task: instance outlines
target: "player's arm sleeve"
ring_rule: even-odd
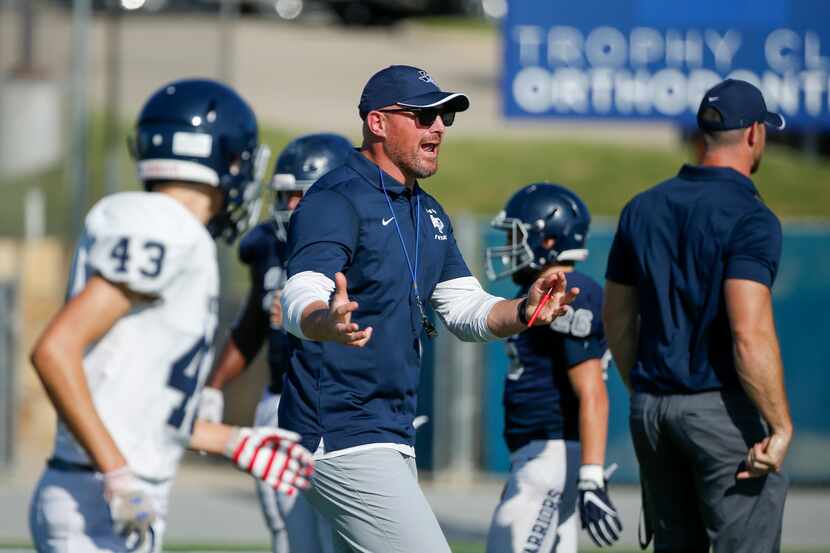
[[[316,301],[328,302],[335,287],[334,280],[335,273],[342,271],[350,265],[357,245],[359,229],[359,218],[350,201],[340,193],[328,190],[305,195],[291,218],[288,235],[288,277],[281,295],[281,303],[283,311],[283,323],[286,331],[301,339],[307,339],[301,329],[302,314],[306,307]]]
[[[572,367],[590,359],[604,359],[608,350],[606,342],[603,337],[592,334],[586,337],[581,337],[567,336],[562,340],[565,363],[568,367]]]
[[[430,300],[433,308],[450,331],[461,340],[480,342],[491,340],[497,338],[491,331],[487,323],[489,312],[495,304],[503,300],[503,298],[491,295],[484,290],[478,280],[472,276],[464,276],[437,283]]]
[[[138,232],[121,224],[119,220],[114,219],[108,222],[100,221],[88,225],[88,231],[92,238],[88,262],[93,271],[112,283],[123,285],[132,292],[148,296],[159,296],[164,288],[183,270],[185,263],[195,248],[195,241],[189,241],[180,236],[168,236],[163,232],[155,231],[149,223],[144,230]]]
[[[573,367],[589,359],[603,359],[608,349],[605,337],[601,315],[601,299],[598,304],[592,299],[587,297],[578,299],[570,308],[566,315],[558,318],[551,323],[551,329],[562,334],[562,353],[565,366]]]
[[[267,312],[263,310],[261,303],[263,295],[263,290],[261,285],[262,279],[257,276],[252,268],[251,275],[252,286],[243,309],[231,329],[231,335],[237,347],[248,363],[252,361],[261,348],[265,340],[270,323]]]
[[[774,214],[767,209],[758,209],[740,220],[733,229],[728,246],[725,278],[744,279],[758,282],[771,288],[777,274],[782,248],[782,232],[780,222]]]
[[[303,311],[311,304],[318,301],[328,303],[335,288],[335,282],[324,274],[311,271],[305,271],[288,278],[280,298],[283,315],[283,326],[287,332],[301,339],[308,339],[302,331],[301,326]]]
[[[631,204],[629,204],[622,212],[609,254],[605,277],[609,280],[623,285],[634,286],[637,282],[636,265],[637,259],[631,246],[630,219]]]

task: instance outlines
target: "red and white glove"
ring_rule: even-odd
[[[273,427],[236,428],[225,447],[225,455],[235,463],[237,467],[269,485],[279,492],[294,495],[296,491],[306,489],[309,485],[309,478],[313,472],[313,456],[299,444],[300,436],[296,433]]]
[[[156,507],[153,501],[140,487],[136,479],[127,466],[103,474],[105,497],[109,505],[111,517],[113,521],[115,533],[121,535],[136,548],[140,547],[145,541],[157,516]]]

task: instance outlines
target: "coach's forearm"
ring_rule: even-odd
[[[630,374],[636,362],[636,357],[639,340],[640,323],[639,318],[639,302],[636,289],[632,287],[619,284],[611,281],[606,281],[603,309],[603,323],[607,341],[621,377],[627,388],[631,391]]]
[[[639,322],[638,317],[629,315],[624,317],[603,317],[607,322],[605,328],[607,341],[622,380],[628,389],[631,390],[630,375],[636,361],[636,354],[639,337]]]
[[[766,331],[744,332],[734,334],[734,353],[737,372],[744,389],[774,433],[790,436],[793,431],[783,375],[783,369],[777,337],[773,327]]]
[[[490,310],[487,317],[487,325],[490,331],[496,336],[500,338],[508,337],[523,331],[527,328],[526,323],[522,323],[518,317],[518,306],[525,298],[510,300],[502,300],[494,304]]]
[[[321,301],[315,301],[304,308],[303,311],[300,324],[301,329],[306,339],[314,341],[325,341],[333,339],[332,332],[332,322],[329,315],[330,313],[328,304]]]

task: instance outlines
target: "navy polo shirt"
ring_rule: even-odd
[[[505,408],[505,439],[510,452],[514,451],[535,440],[579,440],[579,401],[571,385],[569,369],[591,359],[602,359],[607,350],[601,316],[602,288],[592,279],[578,270],[567,273],[568,285],[578,287],[581,292],[568,308],[566,314],[557,318],[549,326],[536,326],[506,340],[506,345],[510,366],[505,382],[503,401]],[[529,285],[522,288],[517,297],[527,296]]]
[[[290,365],[279,410],[280,425],[302,435],[304,447],[314,452],[323,437],[327,452],[372,443],[414,444],[412,421],[415,415],[420,366],[421,319],[402,242],[413,264],[417,263],[417,284],[422,300],[426,305],[437,283],[471,275],[458,249],[450,221],[440,204],[416,184],[412,193],[392,177],[383,172],[384,195],[378,167],[356,151],[343,166],[325,175],[308,190],[290,220],[288,247],[288,277],[310,270],[332,278],[339,270],[347,277],[349,297],[360,304],[351,319],[363,328],[373,326],[373,336],[364,348],[354,348],[331,342],[314,342],[290,337]],[[420,230],[416,262],[416,230]]]
[[[285,242],[279,239],[272,222],[266,222],[253,227],[241,240],[239,246],[239,260],[250,268],[251,287],[245,310],[232,327],[231,336],[239,349],[248,362],[252,361],[267,338],[268,346],[268,363],[270,374],[270,383],[269,388],[272,393],[280,394],[283,384],[283,375],[288,363],[288,335],[284,330],[272,328],[270,322],[271,309],[276,291],[284,286],[285,278],[283,263],[286,246]]]
[[[636,287],[639,295],[641,325],[636,362],[631,373],[631,382],[635,391],[659,394],[688,393],[740,387],[733,359],[733,343],[725,306],[723,286],[726,278],[749,279],[771,287],[777,273],[781,252],[782,234],[779,220],[764,204],[750,179],[729,168],[685,165],[677,176],[638,195],[627,204],[622,213],[609,257],[606,278],[617,283]]]

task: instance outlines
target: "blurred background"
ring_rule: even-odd
[[[51,447],[55,415],[26,359],[30,346],[63,299],[68,264],[85,211],[104,194],[139,188],[124,143],[144,99],[167,80],[201,75],[231,83],[252,105],[275,157],[286,142],[302,133],[334,131],[359,141],[358,99],[367,77],[388,64],[411,64],[427,69],[443,89],[467,92],[473,106],[457,118],[442,147],[440,172],[422,184],[448,208],[469,265],[484,282],[483,248],[502,239],[487,224],[516,188],[544,180],[570,186],[583,197],[594,215],[589,260],[580,267],[601,282],[617,214],[632,195],[676,173],[682,163],[695,160],[694,116],[703,91],[726,76],[749,80],[763,89],[769,108],[785,115],[787,130],[773,136],[755,183],[767,203],[784,220],[784,255],[773,295],[797,437],[786,463],[794,485],[785,520],[784,542],[789,551],[830,551],[830,413],[824,395],[829,388],[830,230],[830,3],[823,0],[583,0],[577,3],[547,0],[0,0],[0,435],[0,547],[27,547],[27,500]],[[456,551],[479,551],[510,462],[502,440],[501,390],[507,366],[502,344],[464,345],[444,332],[427,346],[418,410],[431,418],[418,434],[418,459],[424,487]],[[267,539],[249,480],[223,465],[195,455],[187,457],[172,498],[169,544],[187,549],[265,547]],[[626,528],[620,551],[634,546],[639,505],[636,464],[627,428],[627,395],[613,368],[608,381],[611,404],[608,460],[621,464],[615,479]],[[266,376],[263,358],[226,392],[226,420],[249,424]],[[249,285],[232,247],[220,247],[223,278],[221,347]],[[510,282],[499,281],[489,288],[506,297],[516,293]]]

